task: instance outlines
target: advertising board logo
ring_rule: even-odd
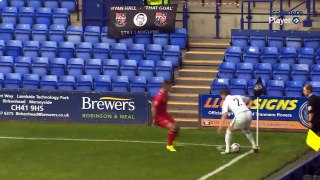
[[[210,121],[209,120],[205,120],[204,123],[204,125],[210,125]]]
[[[119,27],[123,27],[127,24],[126,21],[126,13],[116,13],[116,19],[115,17],[116,23],[115,21],[115,26]]]
[[[132,99],[123,98],[111,97],[101,97],[98,101],[94,101],[89,97],[82,97],[82,110],[92,110],[96,109],[101,110],[120,111],[134,111],[135,109],[135,102],[132,101]]]
[[[294,24],[298,24],[300,22],[300,18],[298,17],[294,17],[292,20],[292,21]]]
[[[308,127],[308,113],[307,102],[306,102],[300,107],[299,112],[299,118],[301,123],[306,127]]]
[[[155,18],[155,25],[157,26],[161,26],[159,27],[164,26],[167,24],[167,13],[163,12],[157,12]]]
[[[144,26],[147,22],[147,15],[143,13],[140,13],[136,14],[133,20],[134,24],[139,27],[140,27]]]

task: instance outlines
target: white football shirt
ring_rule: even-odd
[[[236,115],[242,112],[248,111],[249,110],[246,105],[244,101],[248,101],[249,99],[248,97],[236,95],[227,95],[223,104],[222,109],[222,113],[228,113],[230,111],[234,113],[234,115]]]

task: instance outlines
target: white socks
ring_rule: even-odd
[[[251,143],[252,144],[252,148],[256,148],[256,144],[254,139],[250,130],[249,129],[247,130],[243,130],[243,131],[245,134],[247,138]]]
[[[225,152],[228,152],[226,153],[230,152],[230,149],[232,137],[232,132],[227,129],[225,137],[226,148]]]

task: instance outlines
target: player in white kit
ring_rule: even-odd
[[[252,121],[252,112],[247,108],[246,103],[249,99],[250,98],[242,96],[236,95],[229,95],[229,91],[227,89],[223,89],[220,93],[220,95],[224,101],[222,107],[222,115],[221,119],[224,123],[227,118],[228,114],[228,112],[233,112],[234,114],[234,118],[233,120],[228,127],[226,131],[225,139],[226,147],[225,151],[221,154],[226,154],[230,153],[230,147],[232,139],[232,133],[233,131],[241,129],[244,133],[252,145],[252,148],[255,153],[259,152],[258,151],[258,147],[257,147],[254,139],[250,130],[250,126]]]

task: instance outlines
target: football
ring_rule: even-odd
[[[240,148],[240,144],[236,143],[233,143],[231,146],[231,151],[234,152],[239,152]]]

